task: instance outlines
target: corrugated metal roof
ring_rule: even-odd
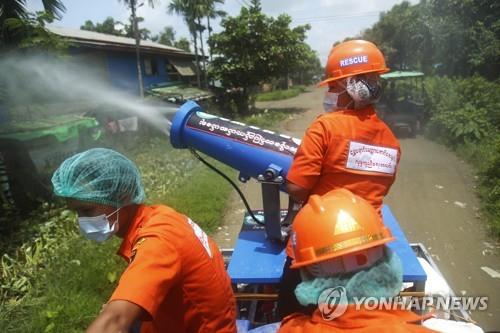
[[[68,38],[73,42],[101,46],[106,46],[106,45],[118,47],[120,46],[129,48],[131,47],[135,47],[135,39],[131,38],[112,35],[90,31],[60,27],[48,27],[48,30],[57,35]],[[190,56],[194,56],[193,54],[184,50],[154,42],[145,40],[141,40],[140,45],[142,49],[147,49],[161,51],[167,53]]]

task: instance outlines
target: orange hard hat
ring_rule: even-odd
[[[336,189],[322,196],[312,195],[305,206],[299,211],[293,222],[291,240],[295,257],[291,267],[296,268],[311,265],[331,259],[337,258],[377,247],[394,240],[390,231],[383,223],[380,217],[372,205],[362,198],[345,189]]]
[[[329,82],[355,75],[367,73],[376,73],[381,74],[389,71],[389,68],[386,67],[385,60],[383,55],[376,45],[368,41],[362,40],[352,40],[335,45],[330,52],[325,70],[325,80],[319,83],[320,86],[325,85]]]

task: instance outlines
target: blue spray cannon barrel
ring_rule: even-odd
[[[170,140],[174,148],[193,148],[202,152],[239,171],[244,178],[256,178],[260,175],[264,175],[269,168],[274,168],[281,176],[285,178],[300,143],[299,139],[265,130],[238,122],[205,113],[198,104],[192,101],[188,101],[179,108],[174,117],[170,133]]]
[[[295,154],[300,144],[300,140],[289,136],[251,126],[235,121],[205,113],[199,105],[192,101],[188,101],[179,108],[174,117],[170,132],[170,141],[174,148],[189,148],[197,150],[241,172],[239,178],[243,182],[253,177],[262,183],[264,218],[268,237],[275,239],[283,238],[280,226],[279,190],[285,190],[283,184]]]

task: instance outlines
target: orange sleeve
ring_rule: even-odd
[[[307,130],[302,140],[301,144],[294,157],[294,159],[290,169],[287,175],[287,180],[297,185],[309,190],[313,188],[321,174],[323,162],[328,146],[329,139],[328,138],[329,134],[326,125],[322,119],[318,117]]]
[[[181,266],[180,257],[176,249],[171,243],[164,239],[157,236],[149,236],[139,240],[134,247],[132,261],[122,275],[119,282],[118,286],[111,297],[110,301],[115,300],[125,300],[133,303],[143,308],[151,317],[155,317],[160,304],[163,302],[169,291],[180,275]]]

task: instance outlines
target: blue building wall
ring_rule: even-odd
[[[0,102],[0,124],[7,122],[9,120],[7,107],[4,104],[3,106]]]
[[[136,68],[136,58],[135,53],[124,53],[108,51],[107,54],[107,63],[110,82],[116,87],[120,89],[131,93],[138,94],[138,84]],[[143,83],[145,88],[152,84],[164,82],[167,82],[169,79],[165,69],[165,65],[166,61],[165,56],[160,56],[141,54],[141,66],[143,77]],[[152,62],[156,62],[156,67],[158,71],[158,75],[146,75],[145,71],[144,62],[144,58],[150,58]]]

